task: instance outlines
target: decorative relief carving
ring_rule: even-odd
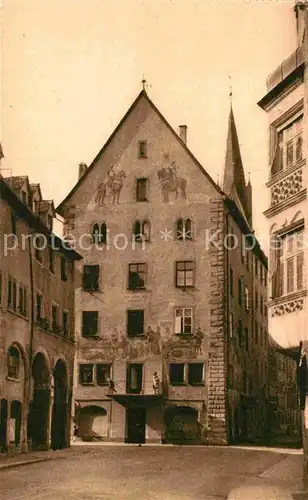
[[[271,312],[272,317],[279,316],[283,316],[281,315],[287,314],[298,311],[303,309],[303,305],[304,301],[303,299],[297,299],[299,300],[294,300],[280,304],[277,305],[272,308],[272,314]]]
[[[295,172],[280,181],[273,186],[271,190],[271,205],[273,206],[289,198],[300,191],[303,187],[302,176],[302,169],[300,169]]]

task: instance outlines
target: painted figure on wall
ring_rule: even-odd
[[[103,205],[107,196],[111,198],[113,204],[119,204],[119,198],[124,182],[124,178],[126,177],[125,172],[118,167],[113,167],[108,173],[108,174],[104,180],[99,186],[96,193],[95,202],[100,205]]]
[[[162,193],[163,201],[168,203],[169,199],[169,193],[174,192],[175,194],[175,199],[177,199],[180,191],[183,198],[186,198],[186,187],[187,183],[186,179],[178,176],[178,167],[174,161],[170,161],[170,157],[167,152],[163,157],[163,163],[162,168],[158,170],[157,174],[161,184]]]

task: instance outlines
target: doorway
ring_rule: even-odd
[[[146,412],[145,408],[127,408],[126,413],[126,443],[145,443],[145,432],[146,416]]]
[[[1,407],[0,412],[0,451],[3,452],[7,450],[7,428],[8,408],[8,403],[6,399],[1,399],[0,402]]]

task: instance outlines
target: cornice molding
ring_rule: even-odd
[[[270,218],[290,207],[293,206],[306,199],[307,195],[307,188],[305,188],[292,196],[286,200],[283,201],[271,207],[264,212],[263,213],[265,217]]]

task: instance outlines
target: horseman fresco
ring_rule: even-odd
[[[170,157],[167,152],[163,157],[163,164],[161,169],[157,171],[158,178],[161,184],[163,201],[168,203],[169,199],[169,193],[174,191],[176,200],[178,198],[179,190],[181,193],[183,198],[186,198],[186,186],[187,182],[186,179],[179,177],[177,173],[178,168],[175,161],[170,161]]]
[[[108,174],[104,180],[99,186],[96,193],[95,202],[99,204],[99,205],[103,205],[107,195],[111,198],[113,204],[119,203],[119,198],[121,190],[123,186],[124,181],[123,180],[126,176],[124,171],[117,166],[112,168],[108,173]]]

